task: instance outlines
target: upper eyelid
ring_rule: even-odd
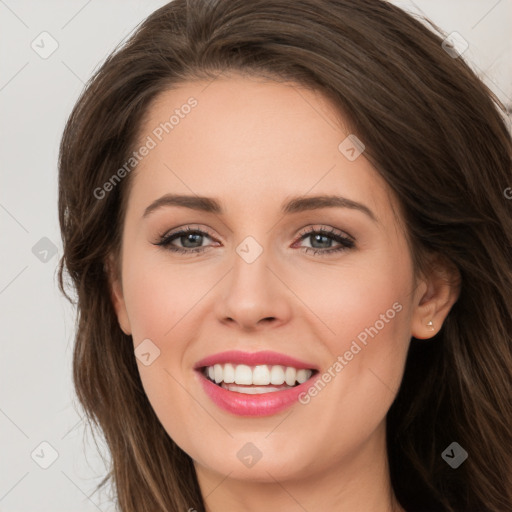
[[[203,228],[198,228],[189,226],[185,226],[183,227],[177,228],[166,232],[159,238],[163,239],[168,238],[168,237],[189,232],[201,232],[212,238],[216,237],[210,233],[207,229]]]
[[[318,225],[312,225],[305,228],[300,232],[298,236],[301,237],[304,235],[314,232],[321,232],[325,234],[336,236],[340,236],[355,241],[354,237],[345,231],[337,228],[331,227],[326,228],[323,224],[322,227],[315,227]]]

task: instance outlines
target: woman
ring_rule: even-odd
[[[87,415],[103,431],[112,456],[111,477],[121,511],[335,510],[340,511],[512,511],[512,296],[512,204],[504,192],[512,184],[512,141],[500,113],[501,103],[439,36],[395,6],[379,0],[319,0],[193,1],[175,0],[153,13],[126,43],[108,58],[86,87],[67,123],[60,152],[59,211],[64,247],[60,270],[61,290],[67,270],[77,291],[78,321],[74,359],[74,384]]]

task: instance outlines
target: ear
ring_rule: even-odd
[[[112,255],[110,255],[104,266],[107,275],[109,286],[111,300],[117,316],[120,327],[126,335],[131,335],[131,328],[124,298],[120,273],[117,268],[117,266]]]
[[[432,259],[430,263],[428,275],[421,277],[419,284],[416,290],[416,306],[413,313],[411,331],[414,337],[420,339],[427,339],[436,335],[440,330],[444,321],[453,305],[458,299],[460,292],[460,284],[461,280],[460,273],[455,266],[440,255],[436,255]]]

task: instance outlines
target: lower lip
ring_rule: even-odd
[[[295,387],[286,389],[281,391],[276,391],[254,395],[246,394],[227,390],[211,381],[203,375],[202,371],[198,371],[199,378],[205,392],[216,405],[229,412],[241,416],[266,416],[275,414],[289,407],[298,401],[299,395],[306,392],[311,387],[318,377],[318,372],[305,382]]]

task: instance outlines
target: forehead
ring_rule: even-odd
[[[238,202],[251,209],[267,200],[282,202],[283,196],[295,196],[310,193],[327,194],[341,194],[355,200],[362,200],[373,209],[379,209],[379,201],[390,202],[385,183],[364,156],[364,152],[354,160],[348,159],[342,150],[350,143],[348,125],[335,108],[321,93],[304,88],[296,84],[274,82],[236,76],[208,81],[187,82],[160,94],[150,106],[141,125],[139,143],[152,146],[134,171],[134,193],[144,196],[146,201],[168,192],[176,192],[218,197],[223,201]]]

